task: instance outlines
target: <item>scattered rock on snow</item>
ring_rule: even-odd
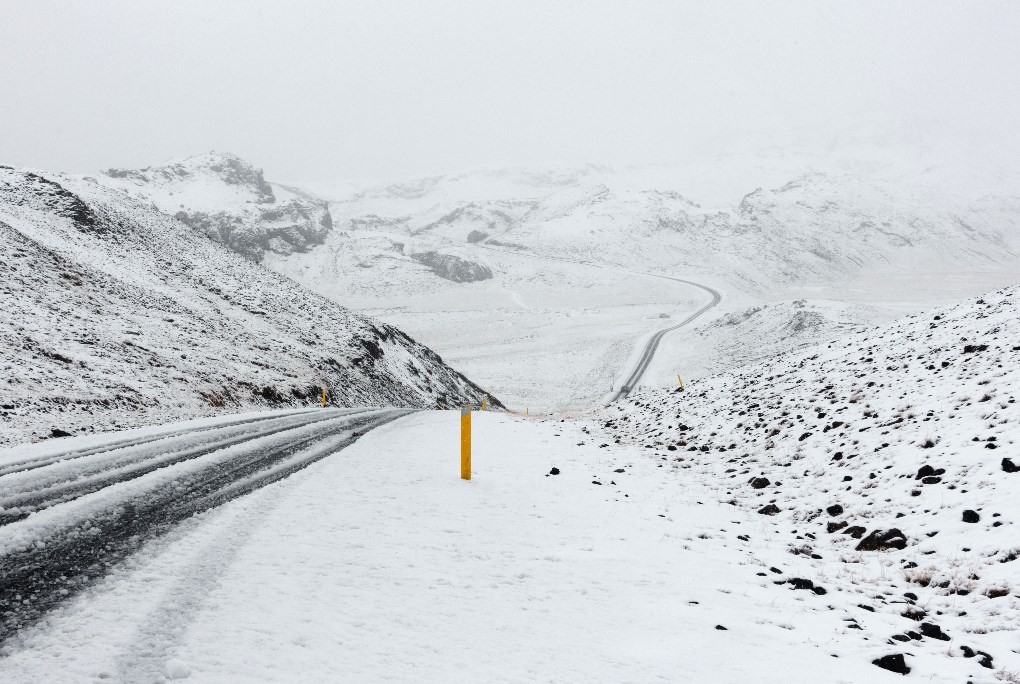
[[[843,534],[847,534],[856,539],[861,539],[867,531],[865,527],[859,526],[850,526],[844,530]]]
[[[871,551],[893,549],[904,549],[906,545],[906,536],[897,528],[892,528],[888,530],[875,529],[857,545],[856,550],[865,551]]]
[[[906,665],[903,654],[889,654],[881,657],[872,661],[873,664],[881,668],[897,673],[905,675],[911,671],[910,667]]]
[[[963,522],[970,523],[976,523],[980,521],[980,515],[976,511],[969,509],[963,511],[962,518]]]
[[[774,504],[768,504],[757,511],[761,514],[771,516],[776,514],[780,512],[780,508]]]
[[[930,622],[922,622],[920,625],[920,632],[926,637],[944,641],[950,640],[949,636],[943,632],[940,626]]]

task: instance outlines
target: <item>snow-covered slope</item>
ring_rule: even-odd
[[[789,354],[689,384],[687,391],[647,391],[604,411],[604,428],[611,440],[642,445],[667,463],[675,475],[716,500],[759,514],[763,529],[737,539],[772,552],[780,569],[761,576],[791,590],[812,589],[813,599],[844,611],[862,639],[873,641],[875,656],[903,654],[908,668],[915,657],[948,656],[970,658],[987,668],[1018,665],[1016,627],[1020,618],[1020,537],[1020,404],[1020,288],[1012,287],[966,302],[825,342],[810,351]]]
[[[189,230],[186,226],[149,205],[91,180],[0,167],[0,276],[4,304],[0,316],[0,443],[145,423],[243,408],[315,404],[323,386],[338,405],[434,406],[464,402],[479,403],[488,395],[431,352],[397,329],[353,313]]]
[[[267,250],[281,254],[305,251],[322,242],[333,226],[326,203],[294,189],[271,185],[263,178],[263,172],[235,155],[222,153],[206,153],[162,166],[139,170],[109,169],[96,178],[100,183],[145,200],[200,232],[253,260],[259,261]]]

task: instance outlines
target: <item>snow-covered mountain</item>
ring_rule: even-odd
[[[101,183],[147,201],[198,231],[255,261],[261,260],[266,251],[282,254],[305,251],[321,243],[332,228],[332,220],[326,203],[294,189],[270,184],[264,179],[263,172],[235,155],[223,153],[206,153],[165,165],[137,170],[109,169],[97,178]]]
[[[870,641],[874,657],[903,654],[908,668],[915,657],[961,656],[989,669],[1017,645],[1012,635],[1020,615],[1017,563],[1020,553],[1016,527],[1020,522],[1020,403],[1020,287],[1011,287],[982,297],[817,344],[810,350],[787,354],[689,384],[686,391],[645,391],[602,413],[608,439],[643,445],[678,476],[716,500],[759,514],[763,527],[738,538],[765,557],[761,582],[816,593],[808,598],[845,612],[860,637]]]
[[[750,291],[837,278],[909,264],[915,267],[942,264],[995,265],[1015,260],[1020,254],[1019,200],[1009,194],[973,198],[929,182],[841,171],[799,173],[771,189],[754,188],[731,207],[703,208],[678,180],[672,184],[666,171],[652,181],[639,174],[588,168],[573,174],[544,176],[483,173],[431,179],[370,189],[333,201],[331,208],[337,227],[354,232],[392,233],[443,242],[480,244],[637,267],[650,266],[712,274]],[[350,239],[339,238],[324,249],[353,249]]]
[[[315,404],[324,386],[334,404],[427,407],[496,400],[401,331],[345,309],[191,231],[185,225],[141,200],[92,179],[0,168],[0,283],[5,301],[0,316],[0,441],[16,441],[256,407]],[[260,183],[260,174],[247,174],[243,165],[222,171],[239,174],[238,198]],[[221,198],[219,191],[201,206],[210,211]]]

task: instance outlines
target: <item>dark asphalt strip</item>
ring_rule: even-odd
[[[309,412],[305,409],[290,412],[224,422],[210,426],[173,431],[140,437],[123,439],[94,446],[75,449],[17,461],[10,461],[0,465],[0,477],[10,474],[34,469],[55,463],[120,449],[149,444],[184,435],[191,435],[288,417]]]
[[[163,467],[203,456],[218,450],[263,437],[269,436],[307,425],[337,418],[336,413],[326,414],[314,413],[303,416],[296,420],[289,416],[273,420],[263,420],[251,430],[243,430],[246,425],[231,425],[221,430],[227,435],[207,443],[182,449],[171,441],[167,442],[163,451],[141,455],[137,464],[125,467],[121,464],[111,464],[108,476],[99,477],[103,471],[82,476],[73,472],[69,479],[48,484],[39,488],[8,494],[0,492],[0,527],[23,519],[32,513],[100,490],[110,485],[139,477]],[[240,428],[244,431],[235,433]],[[125,447],[114,447],[119,450]]]
[[[184,474],[173,482],[145,492],[128,501],[119,501],[102,512],[75,526],[55,531],[42,545],[36,544],[0,557],[0,644],[12,638],[21,629],[37,621],[52,609],[103,577],[114,566],[148,542],[187,518],[277,481],[353,443],[370,430],[408,414],[411,410],[388,410],[346,417],[340,416],[323,423],[321,432],[281,445],[259,448],[223,463],[215,463],[200,471]]]

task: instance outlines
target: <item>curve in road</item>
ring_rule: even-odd
[[[564,257],[537,254],[509,249],[494,247],[483,242],[472,243],[476,247],[498,252],[533,258],[579,264],[599,268],[680,282],[703,290],[711,296],[710,302],[679,323],[668,326],[654,333],[645,344],[640,357],[625,381],[610,401],[610,403],[626,398],[637,386],[652,360],[662,338],[670,332],[687,325],[721,302],[722,296],[720,292],[706,285],[693,281],[656,273],[645,272],[614,266]]]

